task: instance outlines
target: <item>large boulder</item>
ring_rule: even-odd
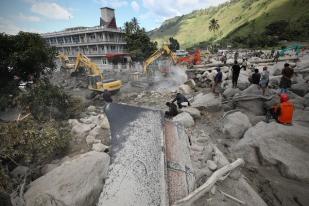
[[[259,86],[255,84],[251,84],[250,86],[241,92],[241,95],[262,95],[262,91],[259,87]]]
[[[172,119],[174,120],[172,121],[177,122],[181,124],[185,127],[188,128],[188,127],[192,127],[194,124],[194,120],[190,114],[186,112],[183,112],[179,114]]]
[[[192,92],[192,89],[189,85],[183,84],[179,86],[179,90],[182,92],[180,93],[189,94]]]
[[[230,98],[234,96],[235,94],[240,93],[240,90],[237,88],[232,88],[230,87],[226,89],[223,93],[223,97],[228,98]]]
[[[268,124],[264,122],[259,122],[257,125],[249,129],[244,135],[244,136],[232,149],[238,156],[243,158],[247,161],[247,166],[259,167],[261,165],[272,165],[280,170],[279,171],[283,176],[309,182],[309,140],[308,136],[309,132],[308,128],[299,125],[287,126],[273,122]]]
[[[41,206],[45,205],[44,202],[55,202],[55,204],[48,204],[50,205],[81,206],[87,205],[92,206],[96,205],[98,199],[103,187],[103,181],[107,174],[110,159],[108,155],[104,153],[91,151],[67,161],[63,163],[58,167],[52,170],[43,176],[31,183],[30,182],[30,187],[24,195],[26,203],[26,206]]]
[[[302,97],[304,97],[309,90],[309,85],[308,83],[304,83],[304,82],[302,83],[292,84],[291,88],[289,89],[293,92]]]
[[[237,138],[238,139],[242,137],[246,130],[252,126],[250,122],[248,117],[244,114],[240,112],[236,112],[226,116],[223,121],[223,127],[222,129],[224,133],[233,138]]]
[[[201,113],[197,108],[189,107],[183,107],[181,110],[181,111],[189,113],[194,119],[197,119],[201,117]]]
[[[304,103],[305,107],[309,107],[309,93],[305,95],[304,98]]]
[[[309,127],[309,111],[302,110],[298,109],[296,109],[293,115],[293,123],[298,123],[296,124],[302,125],[308,127]],[[309,138],[309,133],[308,136]]]
[[[238,100],[235,105],[236,105],[237,109],[238,108],[242,111],[246,113],[250,113],[255,115],[258,116],[264,115],[264,102],[260,99],[253,99],[251,100]]]
[[[194,97],[194,99],[192,103],[192,107],[195,107],[200,108],[198,107],[209,109],[207,110],[217,111],[221,109],[222,101],[223,100],[219,97],[216,97],[213,93],[203,94],[201,93]]]

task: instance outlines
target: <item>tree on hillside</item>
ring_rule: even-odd
[[[170,37],[169,40],[170,44],[169,48],[174,52],[177,52],[175,51],[180,49],[180,45],[178,41],[172,37]]]
[[[129,22],[125,22],[124,26],[125,36],[126,41],[128,50],[132,56],[133,61],[134,60],[141,61],[143,60],[152,54],[157,48],[157,43],[155,42],[151,42],[151,41],[146,32],[144,28],[140,27],[140,26],[136,18],[134,18]]]
[[[213,20],[212,18],[210,22],[209,23],[209,30],[212,31],[216,32],[220,27],[219,22],[218,24],[218,20],[217,20],[213,18]]]

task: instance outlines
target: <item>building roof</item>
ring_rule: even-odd
[[[106,9],[115,10],[113,8],[107,7],[102,7],[99,9]]]

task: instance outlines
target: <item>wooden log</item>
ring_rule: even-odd
[[[223,167],[214,172],[210,178],[202,185],[187,196],[184,198],[175,202],[173,205],[174,206],[191,206],[194,202],[202,197],[205,193],[209,192],[216,182],[222,178],[226,174],[239,166],[244,165],[244,160],[239,158],[235,161],[234,162]]]
[[[220,190],[219,190],[223,195],[235,201],[236,202],[241,204],[244,205],[246,204],[244,201],[240,200],[237,198],[224,192]]]

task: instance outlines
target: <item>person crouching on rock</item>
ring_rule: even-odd
[[[165,117],[170,118],[171,118],[177,115],[178,113],[177,107],[174,103],[168,102],[166,102],[166,106],[170,107],[169,108],[169,109],[170,110],[165,112]]]
[[[294,109],[294,104],[288,100],[290,99],[286,93],[282,93],[280,96],[281,103],[277,105],[274,105],[271,110],[270,113],[273,118],[277,120],[278,123],[285,124],[287,125],[292,124]],[[269,117],[267,117],[267,120],[269,120]]]
[[[181,109],[183,107],[191,106],[190,102],[189,101],[183,94],[179,93],[177,93],[175,99],[171,102],[173,103],[177,101],[178,108]]]

